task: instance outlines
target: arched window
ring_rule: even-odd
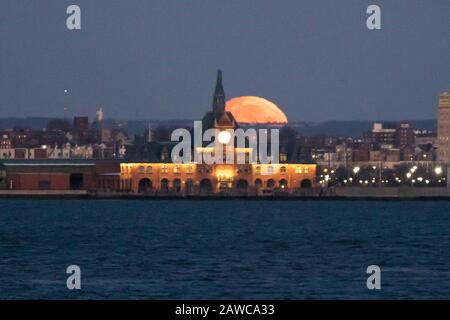
[[[145,171],[144,166],[139,166],[138,171],[140,173],[144,173]]]
[[[173,182],[173,188],[175,192],[180,192],[181,190],[181,180],[179,179],[174,179]]]
[[[285,166],[281,166],[283,167],[280,167],[280,173],[284,174],[288,171],[287,170]]]
[[[262,186],[262,180],[260,179],[256,179],[255,182],[255,187],[257,188],[261,188]]]
[[[273,179],[269,179],[266,184],[268,188],[274,188],[275,186],[275,181]]]
[[[138,191],[140,193],[146,193],[151,191],[152,189],[152,181],[146,178],[139,180]]]
[[[213,187],[211,181],[208,179],[204,179],[200,181],[200,193],[205,194],[209,194],[213,192]]]
[[[259,166],[258,165],[255,169],[255,173],[258,175],[261,174],[261,167]]]
[[[305,188],[308,189],[312,187],[312,183],[311,180],[307,179],[305,179],[301,181],[300,186],[301,188]]]
[[[191,179],[187,179],[185,184],[186,192],[189,194],[193,192],[194,184],[193,180]]]
[[[248,182],[244,179],[241,179],[237,181],[236,186],[237,189],[243,191],[247,190],[248,186]]]
[[[152,166],[147,166],[146,173],[151,174],[153,170],[152,171]]]
[[[166,192],[170,191],[169,190],[169,181],[166,179],[162,179],[161,182],[161,191]]]

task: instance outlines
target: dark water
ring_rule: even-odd
[[[439,202],[289,201],[116,201],[53,200],[49,201],[0,200],[0,298],[14,299],[31,298],[85,298],[242,299],[405,298],[450,298],[450,202]],[[382,291],[369,291],[366,286],[366,267],[373,264],[380,265],[382,272]],[[69,291],[66,287],[66,267],[73,264],[79,265],[82,273],[82,291]]]

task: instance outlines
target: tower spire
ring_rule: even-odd
[[[216,118],[220,116],[225,110],[225,92],[223,87],[222,78],[222,70],[219,69],[217,72],[217,77],[213,100],[213,111]]]

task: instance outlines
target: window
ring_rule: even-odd
[[[300,166],[296,166],[295,171],[296,174],[301,174],[302,172],[302,168]]]
[[[179,174],[180,172],[180,167],[181,166],[178,165],[174,166],[173,172],[176,174]]]
[[[150,174],[152,173],[152,166],[147,166],[146,172]]]
[[[269,166],[267,170],[268,175],[269,174],[273,174],[274,172],[274,167],[273,166]]]
[[[138,172],[142,174],[143,173],[145,172],[144,166],[140,166],[138,169]]]
[[[285,153],[280,153],[280,161],[282,162],[286,162],[287,160],[287,154]]]
[[[186,171],[188,174],[192,174],[193,173],[193,169],[191,165],[189,165],[188,167],[187,165]]]
[[[268,188],[274,188],[275,184],[275,181],[273,179],[269,179],[266,184]]]
[[[168,167],[165,165],[164,164],[161,168],[161,173],[163,174],[167,174],[168,172]]]
[[[286,167],[284,166],[283,165],[280,169],[280,173],[285,174],[287,171]]]
[[[309,168],[307,167],[304,168],[304,172],[305,174],[309,173]]]
[[[260,173],[261,175],[261,167],[259,166],[258,165],[255,169],[255,173],[259,175]]]

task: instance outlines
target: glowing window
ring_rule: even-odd
[[[176,174],[180,173],[180,166],[176,165],[176,167],[175,165],[173,170],[175,174]]]
[[[284,174],[285,172],[286,174],[287,170],[285,166],[282,166],[280,169],[280,173]]]
[[[302,168],[299,166],[298,165],[295,169],[295,173],[297,174],[301,174],[302,172]]]
[[[147,166],[146,172],[148,173],[152,173],[152,166]]]

